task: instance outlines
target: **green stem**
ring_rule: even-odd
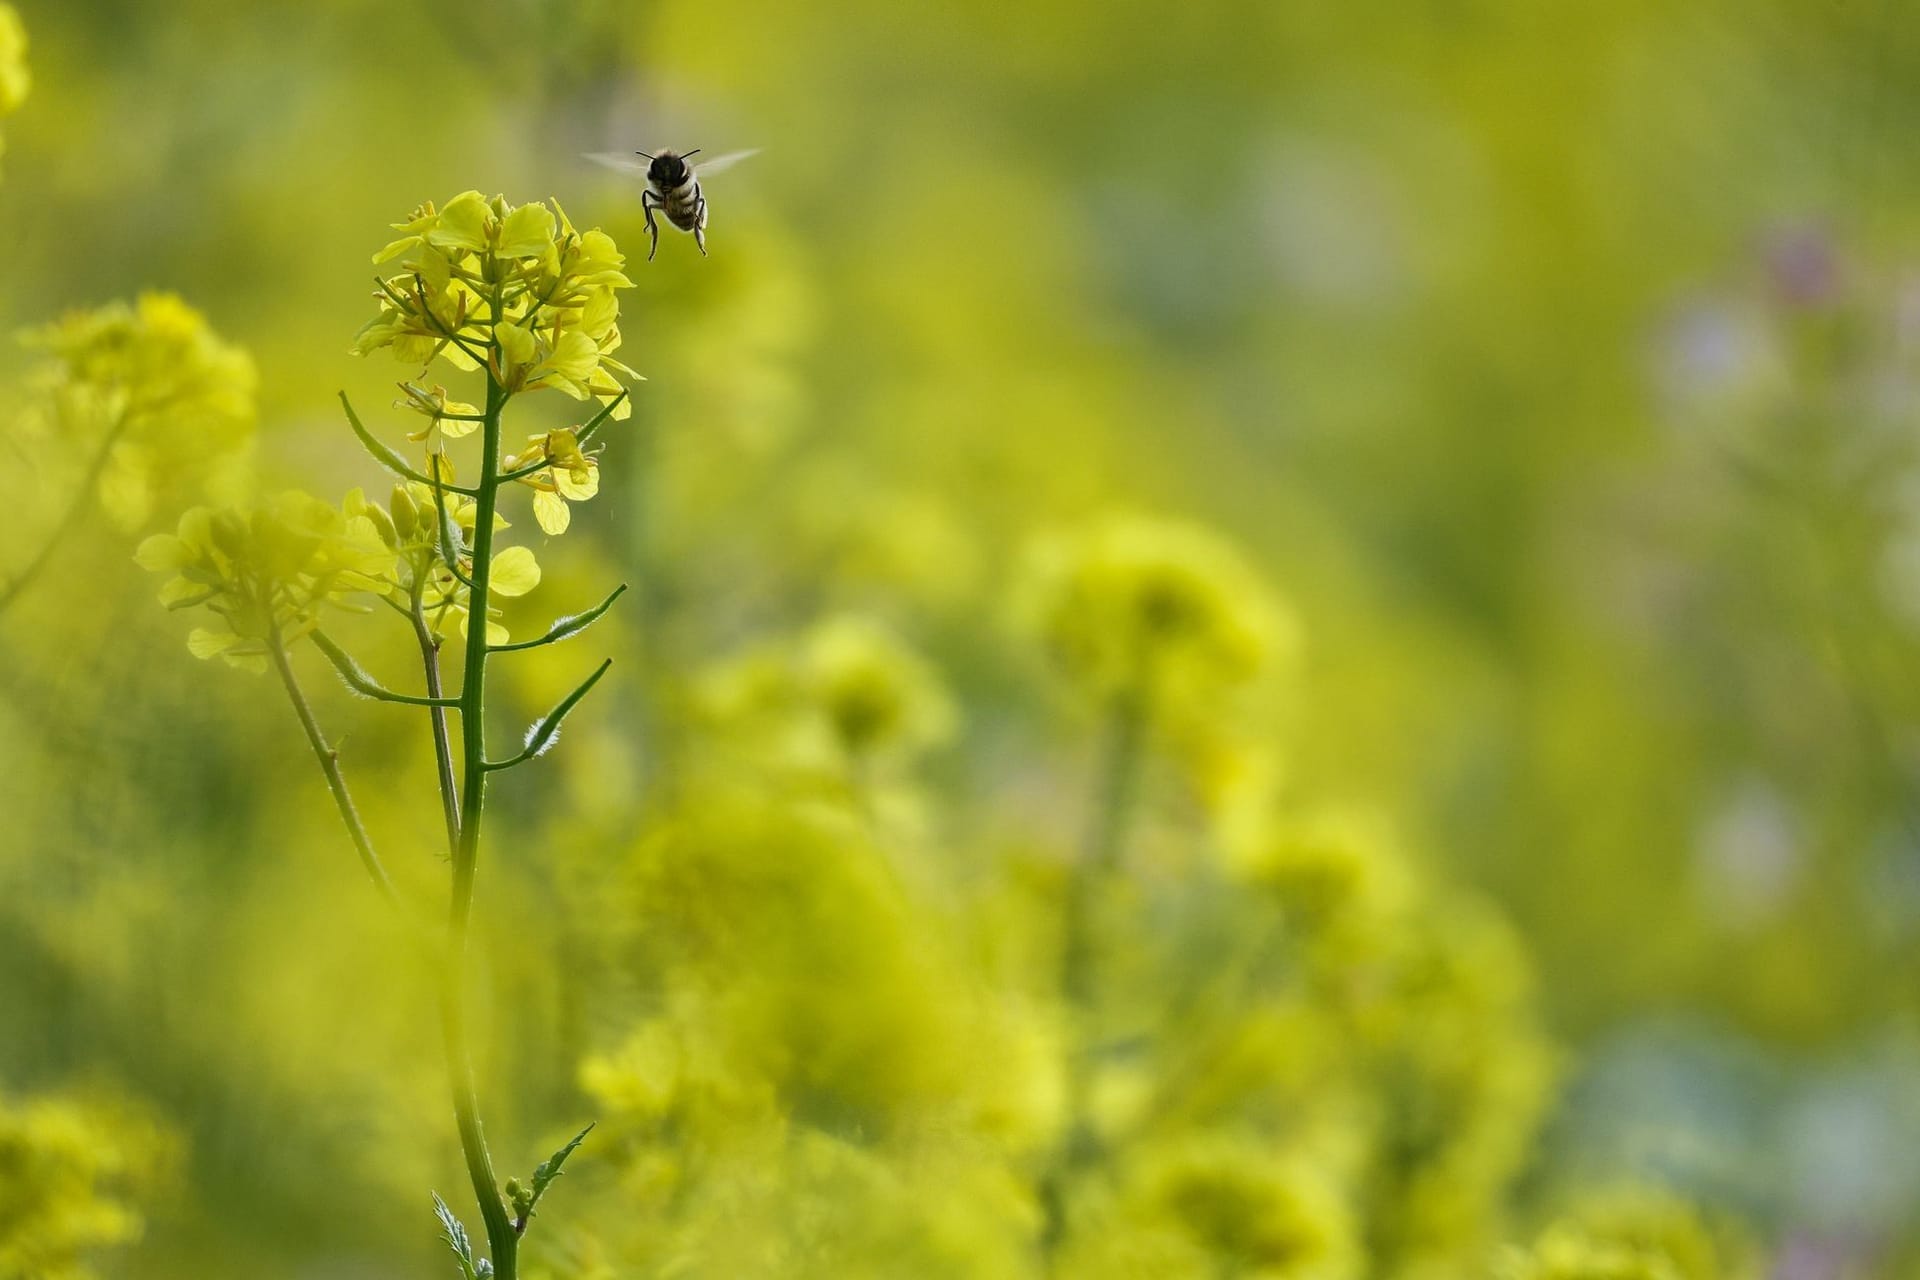
[[[485,1227],[496,1280],[517,1280],[517,1234],[499,1187],[481,1123],[473,1065],[467,1045],[464,980],[468,936],[480,842],[486,783],[484,708],[492,534],[500,479],[501,411],[508,394],[490,374],[482,436],[482,458],[477,485],[467,637],[460,702],[462,739],[462,789],[457,837],[454,848],[447,962],[442,986],[443,1026],[457,1127],[467,1167]]]
[[[428,708],[436,760],[438,786],[441,798],[450,856],[458,850],[460,824],[458,787],[454,770],[445,706],[432,706]],[[437,700],[444,696],[439,658],[440,642],[426,622],[422,604],[423,573],[418,571],[408,613],[420,649],[428,697]]]
[[[4,613],[44,570],[85,512],[109,461],[114,448],[132,416],[124,412],[105,434],[82,479],[50,534],[31,560],[0,592],[0,613]]]
[[[336,806],[365,867],[377,888],[390,904],[398,908],[400,897],[372,845],[370,838],[353,802],[339,764],[337,751],[329,745],[297,681],[284,646],[276,634],[268,643],[270,658],[280,677],[325,777]]]
[[[1150,718],[1145,678],[1113,696],[1096,781],[1092,820],[1085,845],[1072,870],[1063,907],[1060,991],[1073,1027],[1066,1065],[1066,1136],[1039,1181],[1043,1215],[1040,1249],[1048,1271],[1052,1271],[1066,1231],[1066,1195],[1072,1176],[1095,1157],[1095,1141],[1087,1122],[1092,1056],[1087,1045],[1090,1017],[1098,998],[1093,967],[1095,901],[1101,889],[1122,862],[1134,811],[1145,738]]]
[[[1063,995],[1072,1006],[1084,1008],[1093,998],[1091,917],[1093,896],[1121,862],[1133,814],[1136,785],[1148,716],[1145,696],[1138,687],[1116,693],[1111,707],[1097,780],[1093,818],[1081,857],[1077,860],[1068,889],[1064,928],[1061,981]]]

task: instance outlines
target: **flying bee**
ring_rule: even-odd
[[[648,163],[643,164],[620,153],[587,153],[586,158],[614,170],[643,175],[648,187],[641,195],[650,241],[649,261],[658,249],[659,231],[654,215],[658,209],[672,225],[693,235],[702,255],[706,255],[705,238],[709,208],[699,179],[720,171],[757,153],[757,149],[736,151],[711,158],[696,165],[689,161],[700,149],[683,152],[664,150],[655,153],[635,152]]]

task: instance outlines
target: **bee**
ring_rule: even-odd
[[[659,230],[654,216],[657,209],[674,226],[693,235],[702,255],[706,255],[705,234],[709,210],[700,180],[756,154],[758,150],[743,150],[720,155],[695,165],[688,162],[700,149],[683,152],[664,150],[655,153],[635,152],[647,161],[646,165],[619,153],[587,153],[586,158],[614,170],[644,175],[648,185],[641,198],[651,243],[648,258],[651,262],[658,248]]]

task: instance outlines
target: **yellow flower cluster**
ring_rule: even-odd
[[[1707,1221],[1698,1211],[1667,1193],[1650,1190],[1625,1190],[1599,1195],[1551,1225],[1528,1252],[1509,1257],[1502,1280],[1742,1280],[1755,1274],[1752,1255],[1743,1243]]]
[[[680,819],[638,848],[606,923],[625,931],[651,1014],[620,1043],[585,1060],[580,1075],[601,1119],[600,1141],[632,1160],[622,1172],[627,1209],[607,1219],[619,1231],[651,1236],[648,1254],[628,1243],[616,1256],[683,1256],[701,1274],[805,1276],[1021,1276],[1030,1251],[1019,1224],[1028,1209],[1009,1151],[1030,1150],[1057,1107],[1057,1096],[1027,1078],[1049,1074],[1044,1052],[1022,1052],[1031,1038],[983,997],[940,929],[905,892],[886,850],[865,839],[862,824],[823,806],[773,804],[759,787],[704,789]]]
[[[203,659],[218,656],[242,670],[265,671],[272,646],[288,644],[314,630],[324,605],[351,606],[355,594],[383,594],[391,588],[396,554],[362,501],[342,510],[301,492],[289,490],[255,507],[195,508],[183,514],[176,533],[150,536],[138,547],[137,560],[145,569],[172,574],[159,596],[171,610],[203,605],[220,619],[216,626],[194,628],[187,641],[190,652]]]
[[[25,425],[28,432],[48,438],[35,446],[82,457],[107,450],[98,485],[102,506],[121,527],[134,528],[148,521],[160,499],[188,489],[213,488],[250,445],[255,422],[256,373],[248,353],[218,337],[200,313],[172,294],[156,293],[67,315],[22,337],[51,358],[38,377],[43,395]]]
[[[718,664],[697,679],[697,702],[714,725],[757,748],[773,763],[834,771],[880,764],[904,764],[950,738],[958,722],[953,703],[933,668],[890,629],[873,618],[843,614],[819,622],[792,641],[768,642]]]
[[[377,266],[398,261],[401,273],[381,282],[377,315],[360,330],[354,350],[363,355],[388,347],[403,361],[426,368],[437,356],[466,371],[488,365],[492,379],[508,392],[552,388],[578,399],[613,400],[623,390],[618,379],[638,376],[613,356],[621,341],[616,290],[631,287],[620,251],[609,236],[597,229],[577,231],[557,202],[519,205],[468,190],[439,207],[427,202],[394,228],[403,233],[374,256]],[[615,416],[629,411],[622,401]]]
[[[1162,691],[1185,698],[1201,698],[1252,680],[1294,640],[1292,620],[1235,550],[1205,530],[1175,521],[1123,515],[1037,541],[1029,550],[1017,607],[1019,621],[1067,679],[1095,695]]]
[[[1244,1140],[1203,1138],[1178,1141],[1143,1155],[1099,1230],[1081,1234],[1061,1270],[1068,1276],[1088,1280],[1121,1274],[1178,1276],[1232,1274],[1271,1280],[1338,1280],[1359,1275],[1362,1255],[1356,1221],[1330,1181],[1298,1161],[1279,1159],[1260,1144]]]
[[[173,1163],[174,1140],[151,1121],[125,1105],[42,1097],[13,1102],[0,1099],[0,1280],[94,1280],[99,1274],[87,1261],[99,1250],[138,1241],[146,1226],[139,1203],[164,1185]]]
[[[477,518],[477,504],[472,498],[417,482],[395,484],[386,508],[370,502],[358,488],[349,492],[343,504],[348,518],[368,521],[393,555],[384,593],[397,604],[409,609],[417,592],[422,613],[434,635],[443,635],[448,618],[458,618],[460,634],[466,635],[471,595],[464,579],[472,574],[471,541]],[[523,545],[498,550],[491,562],[490,591],[495,596],[514,599],[531,591],[540,582],[541,570],[534,553]],[[441,510],[458,539],[457,571],[447,563],[440,523]],[[491,615],[487,625],[488,640],[496,644],[508,642],[511,633]],[[493,529],[509,528],[509,521],[495,513]]]
[[[26,59],[28,44],[27,34],[16,9],[10,4],[0,3],[0,118],[11,114],[21,106],[31,90],[31,76]],[[4,151],[4,144],[0,141],[0,151]]]

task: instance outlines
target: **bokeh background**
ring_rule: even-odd
[[[394,437],[393,361],[350,356],[389,222],[467,188],[559,201],[633,257],[622,357],[648,377],[603,457],[604,493],[550,546],[523,516],[548,576],[511,619],[531,629],[630,580],[638,590],[600,629],[502,676],[505,718],[538,714],[601,651],[617,665],[554,754],[505,783],[482,889],[485,1083],[498,1158],[518,1169],[597,1116],[536,1263],[552,1275],[1021,1275],[1035,1211],[1021,1174],[1057,1123],[1046,936],[1062,868],[1088,822],[1099,726],[1041,671],[1007,607],[1031,537],[1132,511],[1196,523],[1238,548],[1296,622],[1297,651],[1236,713],[1229,775],[1287,814],[1360,813],[1424,886],[1390,932],[1469,930],[1466,1022],[1414,1010],[1409,1025],[1471,1044],[1474,1108],[1423,1115],[1428,1151],[1475,1132],[1478,1155],[1432,1176],[1474,1189],[1470,1229],[1391,1225],[1407,1199],[1372,1158],[1399,1086],[1332,1084],[1348,1047],[1257,1058],[1248,1090],[1280,1090],[1279,1129],[1338,1094],[1304,1147],[1350,1202],[1320,1245],[1218,1244],[1234,1265],[1079,1262],[1087,1275],[1476,1275],[1592,1187],[1668,1187],[1748,1238],[1752,1271],[1804,1277],[1905,1275],[1920,1219],[1920,455],[1919,19],[1894,1],[1086,3],[236,3],[21,0],[35,85],[3,130],[0,327],[15,330],[146,290],[177,291],[259,365],[258,483],[382,488],[337,415],[342,387]],[[90,1265],[123,1277],[446,1275],[424,1197],[461,1190],[430,992],[356,866],[272,682],[193,661],[132,555],[133,531],[89,518],[0,626],[0,1097],[83,1110],[127,1149],[102,1176],[142,1225]],[[841,778],[726,721],[726,655],[795,653],[822,618],[879,618],[938,672],[956,732],[880,778]],[[1170,867],[1208,863],[1206,785],[1168,781],[1147,800],[1150,855],[1128,872],[1145,923],[1109,958],[1144,990],[1231,965],[1236,885],[1194,902]],[[373,826],[423,903],[442,877],[426,739],[415,720],[349,698],[313,666],[308,677]],[[647,264],[636,186],[579,155],[665,145],[765,153],[711,182],[711,258],[671,232]],[[6,572],[51,528],[86,455],[12,446]],[[404,638],[368,628],[355,639],[376,669],[410,672]],[[31,399],[34,351],[0,354],[11,408]],[[1221,1126],[1195,1120],[1153,1209]],[[1283,1019],[1282,1045],[1348,1043]]]

